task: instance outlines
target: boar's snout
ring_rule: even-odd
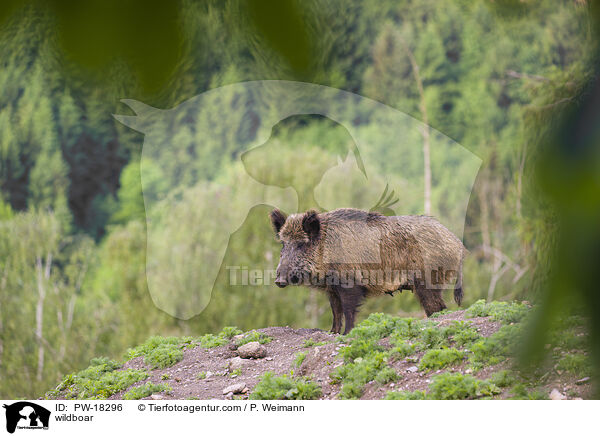
[[[279,288],[283,288],[287,286],[288,284],[287,277],[287,273],[285,272],[286,268],[281,266],[281,261],[276,271],[276,274],[275,283]]]
[[[301,274],[297,271],[291,271],[287,274],[281,273],[277,274],[276,278],[275,283],[278,287],[283,288],[290,284],[293,285],[299,285],[302,279]]]

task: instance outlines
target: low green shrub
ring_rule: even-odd
[[[346,363],[350,363],[354,361],[358,358],[366,358],[372,354],[384,351],[384,347],[379,344],[380,339],[390,336],[390,343],[394,350],[394,354],[401,357],[407,353],[412,352],[417,348],[415,344],[406,343],[417,337],[421,330],[421,322],[412,318],[405,319],[391,316],[386,314],[378,313],[373,313],[366,319],[356,326],[344,341],[349,345],[340,349],[340,354]]]
[[[427,349],[440,348],[444,346],[449,346],[454,343],[460,346],[468,345],[481,337],[477,332],[468,322],[460,321],[454,321],[446,326],[440,326],[436,323],[431,321],[420,321],[408,319],[406,323],[398,323],[399,328],[390,335],[390,343],[397,345],[403,342],[410,342],[415,344],[419,348],[424,350]]]
[[[163,392],[170,391],[172,388],[167,384],[155,384],[148,382],[146,384],[132,388],[128,392],[124,394],[123,399],[126,400],[138,400],[149,396],[155,393],[159,392]]]
[[[521,337],[523,327],[519,324],[513,325],[503,326],[500,330],[489,337],[481,339],[471,345],[470,350],[472,353],[470,357],[470,361],[475,368],[479,369],[487,365],[493,365],[501,362],[514,353],[516,345]]]
[[[419,337],[419,342],[424,344],[424,349],[430,349],[437,348],[448,345],[450,337],[454,334],[454,330],[449,327],[439,327],[432,323],[427,323],[425,327],[421,331]]]
[[[419,390],[414,391],[389,391],[386,395],[385,400],[424,400],[428,399],[425,391]]]
[[[387,366],[380,370],[375,377],[374,380],[378,383],[382,385],[399,380],[402,377],[391,367]]]
[[[557,331],[553,333],[550,342],[553,344],[566,350],[579,350],[583,349],[588,348],[588,336],[580,332],[573,328],[569,328],[571,329]]]
[[[202,336],[197,339],[201,347],[206,349],[218,347],[226,344],[235,336],[244,333],[236,327],[230,326],[225,326],[221,332],[215,335],[210,333]]]
[[[193,339],[192,337],[172,337],[152,336],[142,344],[134,348],[128,349],[125,355],[125,359],[129,360],[137,357],[146,355],[153,350],[164,345],[177,345],[182,347],[192,343]]]
[[[277,376],[271,372],[267,372],[262,376],[260,381],[255,387],[249,398],[253,400],[307,400],[319,398],[322,394],[320,386],[313,382],[304,378],[293,378],[291,375]]]
[[[447,314],[449,314],[454,312],[457,310],[451,309],[445,309],[434,313],[429,316],[429,319],[435,319]]]
[[[360,398],[365,384],[373,380],[377,380],[380,383],[384,384],[399,379],[398,374],[391,368],[387,365],[388,357],[388,353],[379,351],[372,353],[365,357],[359,357],[352,362],[338,367],[331,374],[332,381],[335,383],[341,383],[342,387],[340,395],[341,398]]]
[[[400,344],[393,346],[390,351],[390,356],[397,359],[402,359],[410,355],[415,353],[417,350],[417,345],[408,343],[400,343]]]
[[[148,365],[153,369],[163,369],[171,366],[183,359],[183,352],[179,345],[169,344],[164,344],[150,351],[144,358],[144,363]]]
[[[432,378],[428,393],[424,391],[402,391],[388,392],[385,399],[390,400],[454,400],[483,398],[481,397],[491,398],[496,394],[500,393],[500,389],[491,382],[484,380],[479,380],[469,375],[465,375],[458,373],[443,373]]]
[[[366,319],[352,329],[347,337],[355,340],[360,339],[367,342],[372,341],[376,341],[388,336],[397,329],[398,325],[402,322],[400,318],[382,313],[371,313]]]
[[[517,378],[513,371],[507,370],[501,370],[491,375],[488,380],[495,385],[501,388],[509,387],[513,385],[517,382]]]
[[[243,337],[236,342],[236,344],[238,347],[247,343],[252,342],[258,342],[261,344],[265,344],[271,342],[273,338],[261,332],[255,331],[257,330],[252,330],[252,331],[245,333]]]
[[[226,336],[210,334],[206,334],[198,338],[199,343],[201,347],[206,349],[213,348],[227,344],[230,340]]]
[[[455,331],[452,336],[452,339],[456,345],[463,347],[464,346],[468,346],[482,338],[482,336],[467,322],[462,321],[458,321],[454,324],[455,328]]]
[[[320,341],[322,342],[317,342],[313,340],[315,339],[310,338],[306,340],[305,339],[303,346],[305,348],[306,348],[325,345],[328,342]]]
[[[233,338],[235,336],[243,333],[243,331],[238,328],[234,326],[227,326],[222,329],[222,330],[219,335],[225,337],[229,339]]]
[[[479,380],[470,375],[465,375],[458,373],[443,373],[433,377],[429,390],[428,399],[445,400],[473,399],[483,397],[491,397],[501,392],[500,389],[491,382],[484,380]]]
[[[300,367],[305,359],[307,355],[307,353],[305,352],[298,352],[295,357],[294,364],[296,367]]]
[[[105,399],[116,393],[125,389],[135,383],[145,379],[149,376],[147,372],[133,369],[119,370],[122,366],[118,362],[105,358],[91,359],[89,367],[77,373],[68,375],[63,380],[59,385],[52,393],[53,397],[63,395],[67,398],[84,399]]]
[[[466,316],[473,317],[485,317],[490,316],[495,321],[500,321],[507,324],[520,322],[530,311],[530,307],[523,303],[517,302],[501,302],[495,301],[488,303],[483,300],[479,300],[465,311]]]
[[[549,395],[545,392],[540,389],[529,389],[522,383],[518,383],[509,391],[514,395],[508,399],[517,400],[549,400]]]
[[[465,353],[455,348],[442,348],[440,349],[433,349],[426,352],[421,359],[419,366],[419,370],[423,371],[426,370],[437,370],[459,362],[463,360]]]
[[[134,348],[130,349],[126,352],[125,357],[128,360],[141,356],[144,356],[144,363],[152,367],[153,369],[158,368],[162,369],[173,365],[183,359],[183,355],[182,348],[187,348],[193,345],[193,337],[169,337],[153,336],[142,344]]]
[[[353,340],[349,345],[340,349],[339,354],[344,360],[346,362],[352,362],[358,358],[366,357],[371,354],[376,352],[383,351],[383,347],[377,343],[377,339],[371,339],[359,338]]]
[[[390,334],[390,340],[393,344],[397,344],[406,341],[413,341],[417,339],[420,335],[421,331],[425,324],[425,322],[423,321],[411,318],[401,318],[396,320],[394,331]]]
[[[565,371],[578,377],[589,376],[592,369],[591,365],[590,360],[586,355],[578,353],[574,353],[565,355],[557,362],[556,369],[558,370]]]

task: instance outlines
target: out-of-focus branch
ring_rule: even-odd
[[[497,260],[496,267],[493,272],[488,289],[487,298],[488,302],[492,300],[495,292],[495,288],[499,280],[507,271],[512,269],[515,274],[512,281],[513,284],[517,283],[529,268],[528,266],[523,267],[511,260],[508,256],[498,249],[488,245],[484,244],[474,249],[481,251],[486,255],[491,255]]]
[[[539,81],[549,82],[551,80],[543,76],[531,74],[517,72],[513,70],[507,70],[506,73],[507,76],[518,79],[527,79]]]

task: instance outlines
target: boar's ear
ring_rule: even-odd
[[[278,234],[288,217],[282,212],[278,209],[273,209],[270,213],[270,218],[272,223],[273,229],[274,229],[276,234]]]
[[[308,234],[311,239],[313,239],[317,237],[320,231],[320,221],[318,216],[318,212],[314,210],[310,210],[305,213],[302,222],[302,226],[304,231]]]

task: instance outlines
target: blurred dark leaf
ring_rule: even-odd
[[[117,61],[123,61],[130,69],[144,92],[153,94],[164,87],[172,75],[181,55],[182,39],[179,20],[181,9],[180,1],[136,0],[91,0],[83,2],[70,0],[52,0],[45,2],[8,0],[2,2],[0,8],[0,24],[20,7],[30,6],[42,12],[49,10],[56,20],[55,34],[65,59],[93,76],[104,77],[108,69]]]
[[[148,91],[155,91],[165,84],[174,69],[180,54],[181,36],[178,30],[179,1],[137,0],[92,0],[84,2],[69,0],[53,0],[50,4],[56,13],[57,19],[59,40],[68,58],[90,69],[104,69],[117,59],[124,59],[134,72],[143,88]]]
[[[246,5],[249,17],[256,31],[263,37],[265,42],[277,53],[282,56],[294,71],[300,75],[306,74],[310,66],[311,52],[310,45],[306,27],[296,1],[290,0],[249,0]]]

